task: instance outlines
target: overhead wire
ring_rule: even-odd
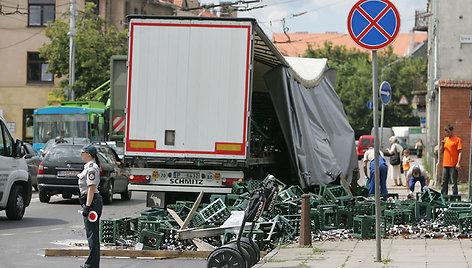
[[[43,28],[32,35],[22,40],[6,46],[2,47],[0,47],[0,49],[6,49],[14,46],[27,41],[38,35],[44,31],[46,29],[44,28]]]

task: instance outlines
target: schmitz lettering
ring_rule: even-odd
[[[170,179],[170,183],[173,184],[179,184],[196,185],[203,185],[203,180],[201,179]]]

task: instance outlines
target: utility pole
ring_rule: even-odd
[[[70,41],[69,54],[69,87],[68,98],[71,102],[75,100],[75,96],[73,88],[73,86],[75,78],[75,67],[74,63],[75,59],[75,48],[74,37],[77,35],[76,30],[75,18],[76,14],[76,0],[71,0],[70,3],[70,26],[69,33],[68,33]]]

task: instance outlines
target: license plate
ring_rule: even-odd
[[[198,172],[174,172],[174,178],[181,179],[199,179],[200,177],[200,173]]]
[[[77,171],[58,171],[58,176],[75,176],[79,174],[81,172]]]

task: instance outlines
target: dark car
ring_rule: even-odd
[[[39,154],[36,151],[31,144],[27,143],[23,143],[23,147],[25,155],[24,156],[25,159],[28,167],[28,172],[30,176],[32,185],[37,192],[38,190],[38,184],[37,179],[38,169],[41,162]]]
[[[74,195],[79,195],[78,180],[77,176],[83,169],[84,163],[81,158],[81,149],[83,145],[72,144],[68,143],[61,143],[51,147],[41,163],[39,167],[38,177],[39,197],[40,201],[45,203],[49,202],[51,196],[57,194],[62,194],[63,198],[69,199]],[[120,162],[113,158],[113,153],[110,147],[96,145],[99,152],[98,156],[101,166],[101,170],[100,183],[98,189],[103,198],[104,204],[110,204],[113,200],[113,194],[120,193],[123,200],[129,200],[131,197],[131,193],[128,189],[129,173]]]
[[[40,153],[41,158],[45,156],[45,155],[49,150],[49,149],[57,144],[64,143],[81,144],[83,145],[91,143],[89,142],[91,141],[87,138],[72,138],[74,137],[68,138],[57,137],[47,141],[39,153]]]

